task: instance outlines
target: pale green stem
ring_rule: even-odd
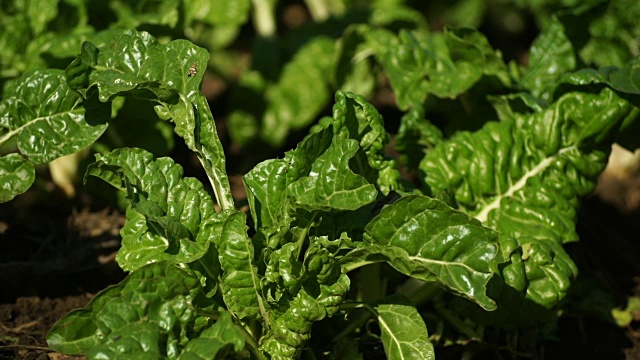
[[[378,260],[374,261],[363,261],[352,263],[346,264],[348,265],[343,265],[342,270],[342,272],[346,274],[347,273],[356,269],[360,267],[372,264],[383,262],[385,262],[385,260]]]
[[[330,15],[330,11],[327,5],[325,0],[305,0],[311,16],[314,22],[322,22],[328,19]]]
[[[309,222],[307,227],[305,229],[300,235],[296,242],[298,251],[297,254],[297,258],[299,258],[302,247],[307,236],[308,232],[310,229],[316,216],[316,212],[314,214]]]
[[[253,0],[253,20],[254,26],[259,36],[266,38],[273,37],[276,32],[276,26],[274,10],[275,6],[274,0]]]

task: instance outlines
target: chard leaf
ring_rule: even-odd
[[[477,221],[437,200],[425,196],[409,195],[386,207],[366,226],[364,238],[367,244],[363,245],[341,260],[347,271],[358,266],[352,266],[363,261],[386,261],[403,274],[427,281],[437,281],[440,285],[477,303],[487,310],[495,310],[496,303],[486,295],[486,285],[493,276],[498,273],[498,263],[503,262],[500,252],[497,233],[483,226]]]
[[[389,134],[385,131],[382,118],[377,111],[360,96],[345,92],[337,91],[333,120],[323,128],[305,138],[295,150],[287,152],[284,159],[268,160],[258,165],[244,177],[244,181],[253,217],[257,228],[279,225],[288,218],[289,205],[310,211],[321,210],[327,211],[352,210],[357,209],[374,201],[377,193],[376,186],[385,194],[398,187],[399,174],[395,167],[395,161],[384,158],[384,148],[389,139]]]
[[[387,73],[395,94],[400,109],[404,110],[424,102],[429,93],[441,98],[455,98],[468,90],[485,76],[505,85],[511,85],[510,76],[499,52],[494,51],[482,33],[470,28],[461,28],[447,27],[444,33],[433,33],[426,36],[422,36],[402,30],[397,36],[385,30],[369,31],[366,36],[377,59],[382,65]]]
[[[164,45],[160,44],[148,33],[129,30],[112,31],[110,38],[105,45],[99,48],[88,42],[84,43],[80,54],[66,70],[67,80],[72,87],[84,95],[90,89],[97,89],[101,101],[111,101],[117,96],[128,96],[157,103],[156,112],[161,119],[174,121],[175,132],[184,139],[187,146],[197,154],[206,171],[220,205],[222,209],[233,209],[233,201],[226,172],[224,155],[206,99],[199,89],[205,70],[209,55],[205,49],[198,47],[185,40],[176,40]]]
[[[370,182],[375,183],[382,193],[386,195],[392,190],[399,189],[398,180],[400,176],[396,166],[395,160],[388,159],[385,154],[385,147],[391,138],[385,129],[383,119],[379,112],[361,96],[353,93],[338,91],[335,96],[335,104],[333,108],[333,131],[336,136],[345,139],[352,139],[357,140],[371,170],[367,169],[362,162],[356,172],[368,178]]]
[[[199,337],[190,339],[184,350],[177,359],[182,360],[222,359],[227,358],[243,349],[245,341],[242,332],[236,328],[229,313],[225,311],[221,311],[216,323],[202,332]]]
[[[316,245],[311,247],[306,254],[304,267],[305,279],[303,286],[292,299],[288,299],[286,310],[273,319],[271,330],[261,341],[261,350],[269,354],[270,358],[274,360],[282,360],[298,358],[306,342],[310,337],[313,323],[336,313],[346,294],[349,289],[350,283],[348,276],[342,273],[337,259],[324,248]]]
[[[632,57],[640,55],[636,41],[640,36],[640,27],[637,20],[640,15],[640,9],[634,0],[614,0],[592,4],[588,16],[564,16],[567,26],[571,26],[579,35],[588,34],[581,43],[583,47],[578,51],[583,62],[597,67],[613,65],[621,66]]]
[[[18,150],[34,164],[47,163],[59,157],[73,153],[92,144],[105,130],[110,116],[110,104],[103,104],[97,101],[93,93],[89,93],[86,100],[73,91],[66,83],[63,72],[59,70],[36,70],[24,74],[6,93],[5,97],[0,104],[0,147],[10,139],[16,136]]]
[[[262,140],[274,146],[282,145],[290,129],[300,129],[309,125],[316,118],[318,114],[327,104],[330,99],[329,82],[327,75],[333,72],[334,62],[335,40],[324,37],[316,37],[298,51],[292,60],[285,66],[277,83],[267,90],[267,107],[263,119],[263,125]],[[307,84],[314,84],[312,87]]]
[[[254,264],[254,247],[246,232],[246,215],[241,212],[236,212],[228,216],[224,224],[221,236],[216,240],[216,245],[219,250],[219,261],[223,272],[220,284],[223,297],[229,311],[241,319],[247,318],[254,319],[262,318],[268,326],[269,317],[261,296],[260,281],[258,277],[257,268]]]
[[[29,189],[35,180],[35,169],[32,163],[26,160],[18,154],[15,153],[0,157],[0,182],[2,186],[0,189],[0,203],[10,201],[16,196],[23,193]]]
[[[381,335],[387,358],[392,359],[416,359],[435,360],[435,355],[433,345],[429,342],[429,338],[426,326],[417,309],[401,296],[394,298],[388,298],[385,302],[375,306],[375,312],[381,332]]]
[[[607,87],[597,93],[569,92],[558,99],[545,110],[498,123],[489,123],[475,133],[462,132],[441,143],[426,155],[420,166],[427,175],[425,180],[434,192],[446,189],[451,190],[461,208],[501,234],[516,238],[521,245],[530,244],[530,251],[542,253],[525,252],[524,256],[527,279],[527,298],[547,308],[556,304],[566,293],[570,279],[576,275],[577,269],[560,244],[577,240],[575,221],[579,198],[593,191],[597,177],[606,164],[610,144],[625,122],[637,120],[639,110]]]
[[[198,315],[195,307],[202,309],[213,309],[214,304],[209,300],[205,300],[197,279],[167,262],[161,262],[148,265],[132,273],[123,281],[100,292],[85,308],[73,311],[58,321],[47,335],[47,344],[57,351],[69,354],[87,353],[87,359],[114,358],[135,358],[144,356],[156,358],[178,357],[188,340],[188,336],[198,336],[202,330],[196,324],[207,324],[208,320]]]
[[[561,22],[554,17],[548,26],[534,41],[531,47],[529,57],[530,61],[527,69],[522,78],[522,82],[525,87],[531,91],[533,95],[537,97],[548,98],[549,94],[545,94],[551,85],[563,74],[574,70],[576,66],[576,61],[573,47],[569,38],[565,35],[564,28]]]
[[[215,212],[213,202],[201,183],[193,178],[183,178],[183,169],[169,158],[154,159],[152,154],[142,149],[117,149],[110,153],[96,155],[96,162],[88,167],[86,176],[96,176],[106,181],[118,189],[127,193],[127,198],[132,206],[127,211],[127,221],[121,232],[123,238],[122,247],[117,256],[118,261],[123,270],[132,271],[152,262],[167,260],[177,263],[188,263],[196,260],[203,256],[212,242],[219,238],[225,216]]]
[[[298,206],[311,210],[319,209],[354,210],[375,200],[377,192],[374,186],[363,177],[348,170],[348,162],[355,154],[358,149],[358,142],[350,139],[334,139],[331,145],[314,163],[311,169],[311,175],[301,178],[289,187],[289,195]]]

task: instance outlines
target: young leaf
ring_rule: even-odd
[[[86,176],[95,176],[101,178],[120,190],[127,192],[127,198],[132,206],[127,212],[127,221],[121,232],[123,238],[122,247],[116,259],[124,270],[132,271],[152,262],[167,260],[177,263],[186,263],[194,261],[203,256],[210,244],[218,239],[226,215],[216,213],[211,199],[200,182],[192,178],[183,178],[183,169],[168,158],[153,159],[153,154],[141,149],[117,149],[110,153],[96,155],[97,161],[88,167]]]
[[[358,142],[350,139],[335,139],[331,145],[314,163],[311,169],[312,176],[306,176],[293,183],[289,188],[289,195],[297,205],[309,210],[317,209],[354,210],[375,200],[377,192],[374,186],[361,176],[349,171],[348,162],[355,154],[358,149]]]
[[[375,308],[375,312],[381,332],[381,335],[385,350],[388,359],[415,359],[434,360],[435,356],[433,346],[430,342],[426,326],[416,308],[401,297],[387,298],[385,303],[378,304]]]
[[[305,272],[306,280],[304,285],[297,293],[294,298],[288,301],[286,311],[273,319],[271,329],[267,336],[261,340],[261,349],[270,355],[271,359],[276,360],[294,359],[298,357],[303,347],[311,335],[311,330],[313,323],[333,314],[338,310],[338,306],[343,300],[349,288],[350,282],[347,275],[341,273],[337,260],[325,249],[319,246],[313,246],[307,253],[305,261]]]
[[[131,274],[119,284],[112,286],[101,292],[83,309],[75,310],[59,320],[47,334],[47,344],[57,351],[69,354],[88,353],[88,359],[97,359],[103,354],[110,358],[118,356],[127,356],[131,358],[147,353],[153,353],[157,356],[177,357],[188,340],[187,334],[196,335],[200,332],[194,326],[199,315],[194,307],[197,298],[201,309],[211,308],[214,304],[209,300],[203,300],[199,280],[167,262],[160,262],[143,267]]]

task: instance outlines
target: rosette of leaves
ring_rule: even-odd
[[[67,353],[86,353],[89,358],[141,356],[152,353],[169,358],[214,357],[232,353],[241,358],[291,359],[301,355],[316,322],[339,313],[347,300],[350,281],[346,273],[371,263],[386,262],[404,274],[435,283],[490,310],[495,308],[495,302],[486,295],[488,281],[498,273],[498,265],[505,261],[498,234],[473,219],[436,200],[420,195],[407,196],[379,211],[389,193],[400,190],[395,162],[384,157],[384,148],[389,139],[379,113],[360,96],[338,91],[332,119],[324,122],[283,158],[263,162],[244,177],[256,234],[248,235],[245,214],[234,209],[233,199],[228,198],[224,158],[214,133],[213,119],[188,71],[192,61],[200,65],[204,53],[182,40],[162,45],[145,33],[123,31],[101,48],[88,44],[67,71],[68,82],[81,94],[95,94],[107,104],[116,95],[154,102],[159,118],[170,119],[193,151],[199,156],[212,183],[221,210],[217,213],[213,200],[196,179],[182,177],[182,168],[169,158],[155,158],[146,150],[125,148],[98,155],[86,174],[99,177],[123,192],[130,203],[118,263],[131,274],[120,284],[99,293],[89,306],[62,319],[47,336],[51,347]],[[388,354],[434,358],[424,322],[405,301],[390,299],[368,307],[381,325],[381,340]],[[403,323],[410,320],[412,331],[406,333]]]

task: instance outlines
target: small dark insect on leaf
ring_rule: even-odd
[[[188,71],[188,76],[191,77],[195,76],[197,73],[197,65],[195,61],[194,63],[192,63]]]

